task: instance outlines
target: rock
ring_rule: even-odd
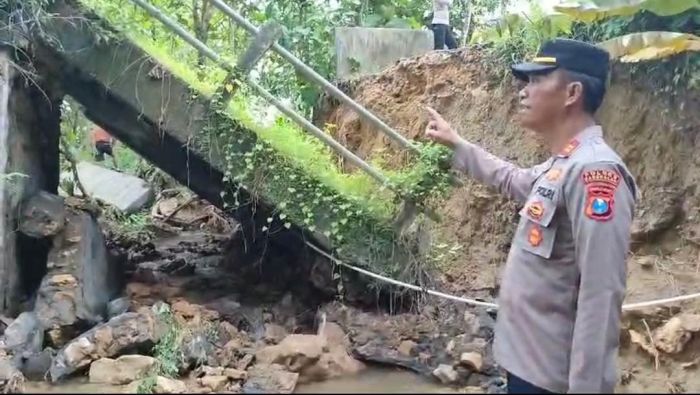
[[[201,366],[198,370],[198,377],[207,376],[225,376],[232,380],[245,380],[247,377],[247,371],[230,368],[219,367]]]
[[[649,354],[654,357],[658,357],[659,351],[650,344],[647,337],[639,333],[634,330],[630,329],[629,332],[630,339],[630,343],[637,345],[641,349]]]
[[[23,393],[22,388],[25,378],[10,359],[9,357],[0,357],[0,390],[4,393]]]
[[[653,337],[656,348],[668,354],[676,354],[682,352],[685,346],[691,338],[693,334],[700,331],[700,314],[682,314],[672,318],[664,325],[654,331]]]
[[[480,318],[475,314],[469,311],[465,311],[463,318],[465,322],[466,327],[465,328],[466,333],[472,336],[474,336],[478,334],[481,328]]]
[[[336,281],[333,277],[333,266],[328,259],[316,253],[309,275],[309,280],[314,287],[325,295],[332,296],[337,292],[337,288]]]
[[[431,370],[427,369],[427,363],[430,358],[430,354],[426,353],[419,353],[419,359],[404,356],[394,349],[388,346],[383,345],[381,339],[377,339],[354,349],[354,354],[361,360],[367,362],[384,365],[398,366],[412,371],[418,374],[430,374]]]
[[[274,364],[272,365],[254,365],[248,372],[249,376],[242,389],[242,393],[277,393],[290,394],[294,392],[299,377],[298,373],[289,372],[285,370],[283,366]]]
[[[263,326],[265,331],[263,336],[263,340],[269,344],[277,344],[283,340],[287,336],[287,332],[285,328],[279,325],[267,323]]]
[[[226,368],[223,370],[223,374],[232,380],[246,380],[248,375],[247,371],[230,368]]]
[[[188,392],[187,386],[182,381],[159,376],[154,379],[155,380],[149,378],[135,381],[128,385],[124,392],[132,394],[142,393],[139,388],[143,386],[149,387],[151,393],[160,394],[180,394]]]
[[[483,367],[483,358],[480,353],[472,352],[464,353],[460,356],[460,364],[461,364],[469,369],[474,372],[481,372]]]
[[[28,380],[35,381],[44,381],[49,370],[55,351],[49,348],[47,348],[41,352],[27,356],[22,356],[21,359],[20,369],[22,373]]]
[[[268,346],[256,352],[256,359],[258,363],[269,364],[283,364],[291,371],[298,372],[318,361],[323,353],[323,349],[326,345],[324,339],[315,335],[310,335],[294,334],[286,337],[280,344],[273,346]]]
[[[345,348],[349,346],[349,342],[345,333],[345,332],[340,325],[334,322],[326,322],[319,328],[318,335],[323,337],[328,347],[341,347]]]
[[[136,355],[125,355],[117,359],[103,358],[93,362],[90,366],[89,375],[89,379],[91,383],[96,383],[118,385],[126,384],[146,377],[154,367],[156,363],[156,359],[148,356]]]
[[[485,339],[481,338],[476,338],[462,347],[464,352],[475,352],[480,353],[483,355],[485,352],[488,344]]]
[[[417,344],[413,341],[409,340],[405,340],[399,345],[398,350],[402,355],[409,357],[411,356],[413,351]]]
[[[37,353],[41,351],[43,343],[44,334],[39,320],[34,312],[24,312],[17,317],[6,329],[4,335],[4,341],[6,349],[14,353],[19,354],[26,352],[31,353]]]
[[[458,374],[451,365],[441,364],[432,372],[433,376],[440,380],[444,384],[452,384],[458,380]]]
[[[47,258],[48,273],[41,282],[37,295],[35,310],[43,327],[55,331],[54,337],[65,337],[58,334],[63,327],[71,333],[71,327],[91,326],[104,320],[109,302],[119,294],[124,284],[123,270],[117,262],[109,257],[103,235],[96,220],[88,213],[70,211],[66,218],[66,225],[63,231],[55,237],[53,246]],[[63,344],[53,344],[58,347]]]
[[[214,392],[220,392],[225,389],[230,379],[226,376],[211,376],[207,375],[199,379],[199,382],[202,386],[207,387]]]
[[[237,362],[236,367],[237,370],[245,370],[249,367],[252,362],[254,358],[254,355],[250,354],[246,354]]]
[[[330,379],[347,375],[355,375],[365,368],[364,364],[350,356],[347,352],[344,347],[334,347],[322,355],[316,363],[300,371],[300,382],[324,381]]]
[[[651,269],[655,266],[657,257],[653,256],[645,256],[637,258],[637,263],[644,269]]]
[[[52,363],[50,370],[51,379],[54,383],[64,378],[82,368],[86,367],[97,359],[116,356],[130,350],[149,347],[156,343],[161,332],[157,329],[155,317],[147,310],[142,310],[137,313],[126,313],[113,318],[106,323],[99,325],[70,342],[58,352]]]
[[[202,366],[201,366],[196,369],[197,375],[197,377],[202,377],[206,375],[208,376],[212,376],[223,375],[224,368],[222,367],[213,367],[204,365]]]
[[[130,306],[130,299],[127,297],[121,297],[110,301],[107,307],[107,315],[109,319],[127,312]]]
[[[19,231],[28,236],[39,239],[55,235],[62,230],[65,224],[66,212],[64,204],[64,200],[60,197],[43,191],[40,191],[22,204],[22,210],[18,221]]]
[[[214,345],[210,342],[205,333],[196,333],[184,339],[182,351],[185,363],[189,366],[196,366],[208,363],[215,364],[214,357],[211,362],[209,357],[214,355]]]
[[[48,329],[49,338],[53,347],[60,347],[64,345],[63,341],[67,341],[72,338],[71,334],[76,332],[71,328],[79,323],[77,302],[81,298],[78,280],[71,274],[56,274],[46,276],[39,287],[35,310],[43,327]]]
[[[139,178],[134,176],[114,171],[86,162],[80,162],[77,166],[78,175],[86,191],[90,196],[116,208],[121,211],[128,214],[136,212],[142,208],[152,200],[153,196],[153,192],[146,182]]]
[[[480,387],[473,386],[469,386],[462,389],[461,393],[470,394],[483,394],[484,392],[484,390]]]
[[[46,337],[48,338],[48,342],[52,347],[59,348],[63,346],[76,337],[80,334],[80,329],[75,326],[67,326],[63,327],[59,327],[50,329],[46,332]]]
[[[174,315],[179,316],[188,321],[192,320],[201,322],[202,321],[215,321],[220,319],[220,316],[218,312],[208,309],[203,306],[190,303],[184,300],[180,299],[172,303],[172,311]]]
[[[456,345],[456,343],[454,339],[453,339],[448,342],[448,343],[445,350],[448,354],[452,354],[455,349]]]
[[[217,365],[225,367],[229,367],[234,366],[239,369],[241,368],[236,362],[241,354],[240,350],[242,346],[239,340],[229,340],[221,349],[217,350],[216,356],[217,358]],[[253,357],[251,354],[249,363],[252,362]],[[247,364],[246,366],[241,369],[245,370],[247,368]]]
[[[157,377],[154,392],[158,394],[179,394],[187,392],[187,388],[184,382],[177,380],[160,376]]]

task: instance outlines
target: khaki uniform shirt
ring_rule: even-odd
[[[524,204],[502,277],[494,344],[494,353],[497,363],[506,370],[538,387],[554,392],[613,392],[617,379],[616,359],[618,354],[621,311],[626,285],[626,263],[637,190],[634,179],[618,155],[604,142],[601,127],[595,126],[582,131],[561,153],[530,169],[523,169],[495,157],[477,146],[466,142],[456,147],[454,160],[456,168],[469,173],[479,181],[497,188],[501,193]]]

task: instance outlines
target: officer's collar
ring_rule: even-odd
[[[570,140],[563,150],[557,155],[560,158],[569,158],[572,154],[582,143],[594,138],[602,137],[603,134],[601,126],[595,125],[585,129],[578,134]]]

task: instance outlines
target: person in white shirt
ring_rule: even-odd
[[[453,0],[433,0],[433,15],[431,29],[434,34],[434,49],[439,50],[444,50],[446,45],[448,49],[453,49],[457,48],[457,44],[451,30],[449,19],[449,8],[452,6]]]

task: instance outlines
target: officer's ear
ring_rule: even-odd
[[[570,78],[566,78],[566,87],[565,85],[566,93],[566,97],[565,106],[568,107],[572,106],[578,102],[584,103],[584,87],[583,83],[579,80]]]

